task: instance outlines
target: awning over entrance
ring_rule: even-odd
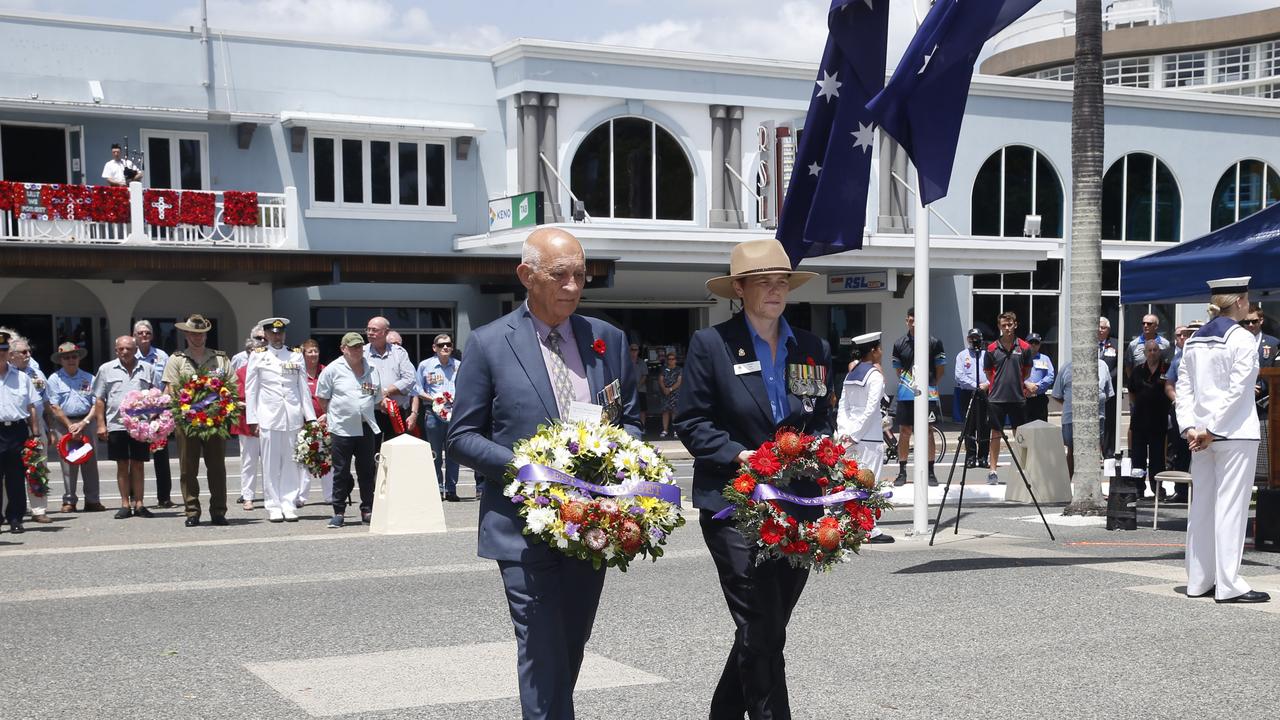
[[[74,248],[13,243],[1,243],[0,277],[46,277],[80,279],[258,282],[278,287],[302,287],[349,283],[439,283],[518,286],[515,271],[519,257],[407,254],[368,254],[285,251],[192,250],[112,247],[102,248],[78,246]],[[606,287],[613,281],[614,261],[607,259],[592,259],[587,262],[588,287]]]
[[[626,266],[673,270],[695,270],[701,273],[722,269],[727,265],[732,248],[740,242],[772,236],[772,231],[765,229],[713,229],[664,225],[633,225],[609,222],[555,224],[572,233],[582,242],[588,257],[613,257]],[[1059,239],[1009,238],[933,235],[930,244],[930,266],[936,270],[982,273],[1031,271],[1063,242]],[[882,233],[868,237],[862,249],[803,261],[801,269],[816,271],[833,271],[875,268],[908,269],[913,266],[914,240],[912,235]],[[456,238],[454,248],[467,256],[519,253],[523,241],[534,228],[518,228],[486,234]]]
[[[1125,304],[1205,300],[1208,296],[1207,280],[1228,277],[1251,276],[1250,290],[1260,292],[1280,289],[1280,204],[1275,204],[1244,219],[1194,240],[1121,264],[1121,302]]]

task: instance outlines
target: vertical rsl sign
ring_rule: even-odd
[[[532,227],[543,223],[541,192],[529,192],[513,196],[489,200],[489,232],[525,227]]]

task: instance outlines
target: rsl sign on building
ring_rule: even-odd
[[[489,232],[493,232],[515,228],[534,226],[543,223],[541,192],[530,192],[523,194],[495,199],[489,201]]]
[[[874,271],[861,273],[835,274],[828,276],[828,293],[878,292],[894,290],[890,287],[888,271]]]

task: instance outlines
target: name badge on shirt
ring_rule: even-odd
[[[758,360],[753,362],[736,364],[733,367],[735,375],[749,374],[750,373],[761,372],[761,362]]]
[[[601,405],[583,402],[574,400],[571,403],[567,416],[563,419],[568,422],[600,423],[603,419],[604,409]]]
[[[597,395],[597,401],[603,408],[604,417],[608,422],[612,422],[616,421],[620,414],[621,408],[621,401],[620,380],[614,380],[603,388]]]

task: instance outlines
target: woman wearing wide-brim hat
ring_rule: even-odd
[[[693,503],[700,511],[700,523],[737,631],[711,703],[710,718],[791,718],[783,657],[787,621],[805,586],[809,570],[792,568],[786,561],[771,560],[756,565],[754,552],[730,518],[714,519],[715,513],[729,506],[721,493],[754,449],[774,437],[778,428],[785,426],[813,434],[829,434],[830,350],[826,341],[805,330],[791,328],[783,316],[790,291],[816,277],[815,273],[793,271],[782,245],[774,238],[743,242],[732,250],[728,274],[708,280],[707,289],[715,295],[741,301],[742,311],[727,321],[695,333],[689,345],[675,424],[677,433],[694,458]],[[788,383],[798,366],[803,366],[803,376],[818,382]],[[814,519],[807,516],[804,508],[792,511],[797,518]]]

